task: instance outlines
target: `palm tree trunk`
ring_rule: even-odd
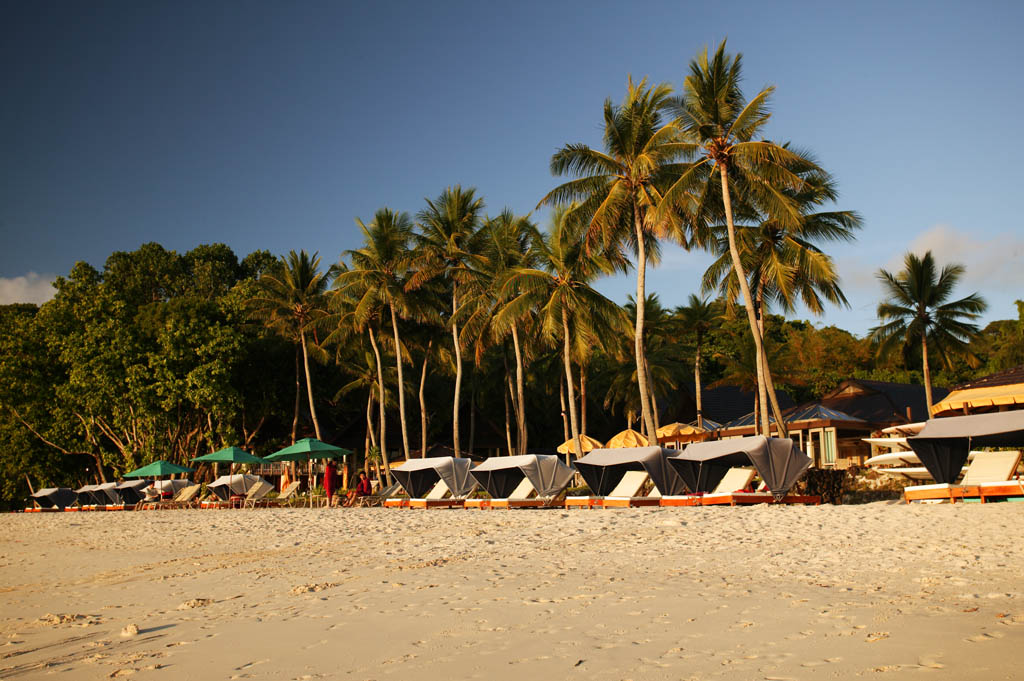
[[[372,326],[368,326],[368,333],[374,354],[378,377],[378,391],[379,395],[378,399],[379,405],[380,452],[387,478],[387,484],[391,485],[391,474],[388,459],[386,444],[386,413],[385,386],[383,372],[383,367],[378,345],[376,341]]]
[[[301,379],[300,356],[300,346],[295,347],[295,385],[296,389],[293,419],[291,433],[291,444],[295,443],[297,439],[297,432],[299,417],[301,398]]]
[[[559,381],[559,391],[561,414],[563,425],[563,442],[569,441],[569,425],[565,395],[565,384],[564,380],[560,378]]]
[[[315,434],[317,439],[321,439],[321,435],[318,420],[315,409],[308,358],[308,353],[304,331],[300,331],[300,336],[304,363],[307,391],[311,416],[313,422]]]
[[[580,369],[580,405],[581,423],[580,430],[582,436],[586,436],[587,430],[587,406],[586,375],[587,377],[586,365],[581,364]]]
[[[654,384],[651,377],[649,365],[645,351],[644,356],[644,367],[648,386],[650,387],[651,414],[652,412],[654,430],[652,431],[653,437],[649,438],[649,444],[653,446],[657,444],[657,432],[660,427],[660,422],[656,398],[653,389]]]
[[[696,404],[697,416],[696,422],[699,429],[703,429],[702,399],[701,384],[701,374],[700,370],[701,360],[702,338],[700,332],[698,333],[694,370]]]
[[[512,323],[512,335],[516,361],[516,399],[517,407],[516,411],[518,431],[517,440],[517,450],[519,454],[525,454],[527,447],[527,433],[524,388],[524,364],[518,334],[517,323]]]
[[[469,406],[470,410],[470,420],[469,451],[471,457],[475,449],[476,415],[475,405],[477,384],[477,372],[471,371],[471,397]]]
[[[409,460],[410,454],[408,432],[405,407],[403,365],[397,320],[394,304],[389,305],[392,322],[396,357],[400,420],[402,435],[404,455],[406,460]]]
[[[568,314],[564,303],[562,309],[562,321],[564,337],[563,342],[563,350],[566,380],[568,388],[568,401],[570,412],[570,420],[573,439],[577,456],[582,456],[582,446],[579,429],[575,398],[575,392],[571,367],[571,357],[570,332],[568,320]]]
[[[462,375],[462,360],[457,323],[454,318],[457,308],[457,296],[453,290],[452,299],[452,332],[456,361],[456,373],[454,390],[453,409],[453,444],[454,454],[456,458],[461,457],[459,434],[459,419],[460,395]]]
[[[928,352],[926,332],[922,334],[922,348],[923,374],[926,396],[927,412],[926,419],[930,419],[932,415],[933,398],[928,357]]]
[[[509,369],[507,351],[507,347],[503,343],[502,350],[502,356],[504,371],[504,376],[502,392],[505,396],[506,402],[506,406],[509,410],[510,417],[514,417],[517,425],[517,442],[514,453],[518,454],[523,452],[519,452],[519,424],[521,423],[518,410],[516,394],[511,373]],[[509,454],[511,455],[513,450],[510,445]],[[511,445],[511,434],[509,433],[509,442]]]
[[[419,398],[421,434],[421,458],[426,458],[427,442],[427,415],[425,407],[424,391],[429,355],[432,347],[433,339],[430,339],[424,356],[419,387]]]
[[[729,246],[734,272],[737,277],[740,289],[742,293],[750,327],[755,343],[756,354],[759,358],[763,350],[761,338],[758,328],[753,299],[740,258],[736,241],[731,202],[727,178],[727,168],[723,163],[719,163],[723,203],[726,220]],[[758,371],[758,405],[762,427],[767,432],[767,399],[765,382],[761,378],[761,367],[759,362]]]
[[[760,365],[762,377],[765,382],[766,390],[776,423],[778,437],[783,438],[788,437],[788,429],[780,407],[772,378],[770,372],[766,352],[762,352],[760,358]],[[759,286],[757,297],[758,329],[762,342],[762,349],[764,344],[764,319],[763,286]]]
[[[643,345],[644,335],[645,305],[646,249],[639,207],[634,200],[634,225],[637,242],[637,281],[636,304],[636,319],[634,344],[637,373],[641,402],[642,417],[648,431],[654,432],[654,422],[651,412],[651,408],[644,364],[644,349]]]
[[[369,477],[370,467],[370,449],[371,445],[376,446],[372,417],[373,388],[372,385],[368,391],[368,398],[366,412],[366,420],[367,428],[364,443],[364,471]]]
[[[504,400],[505,418],[505,430],[507,445],[507,451],[509,456],[512,456],[513,452],[511,429],[510,398],[508,390],[502,390]]]

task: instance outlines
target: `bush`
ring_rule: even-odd
[[[831,469],[809,468],[796,486],[797,493],[810,496],[820,496],[823,503],[839,504],[843,502],[844,481],[847,477],[847,471],[842,469]]]

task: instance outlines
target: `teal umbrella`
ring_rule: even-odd
[[[145,466],[125,474],[124,477],[138,477],[142,478],[147,477],[158,477],[168,475],[191,472],[195,469],[181,466],[164,460],[157,460]]]
[[[192,459],[193,462],[215,462],[242,463],[264,463],[264,459],[256,456],[237,447],[232,446],[198,457]]]
[[[305,438],[292,445],[267,456],[265,460],[270,462],[291,461],[307,461],[323,459],[337,459],[353,453],[349,450],[331,445],[314,438]]]

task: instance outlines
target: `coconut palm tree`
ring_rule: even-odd
[[[410,455],[408,429],[406,417],[402,351],[398,320],[416,315],[418,308],[410,304],[410,295],[406,288],[412,255],[409,247],[413,237],[413,224],[408,214],[384,208],[377,211],[369,226],[357,218],[356,222],[364,234],[364,245],[361,249],[345,251],[344,255],[350,258],[352,266],[335,278],[334,286],[338,291],[353,287],[362,294],[355,308],[354,319],[361,326],[375,311],[378,305],[385,305],[389,312],[394,340],[398,387],[398,402],[404,455],[407,460]]]
[[[849,306],[839,284],[839,276],[833,260],[821,250],[819,243],[854,240],[861,223],[860,215],[853,211],[816,211],[819,206],[838,197],[834,179],[820,171],[805,174],[806,183],[797,191],[781,186],[779,192],[789,196],[799,207],[802,217],[800,223],[788,224],[753,206],[742,204],[736,212],[736,242],[752,294],[759,333],[763,339],[765,315],[769,306],[774,305],[786,312],[793,312],[798,302],[817,315],[823,315],[825,301],[840,306]],[[719,255],[704,274],[702,287],[705,292],[718,291],[730,305],[739,297],[738,278],[734,276],[726,224],[710,226],[710,237],[704,245]],[[762,369],[771,405],[782,434],[787,434],[775,393],[771,372]]]
[[[300,350],[304,368],[310,413],[317,439],[322,437],[315,407],[309,364],[310,353],[323,354],[319,347],[307,342],[307,333],[325,316],[325,297],[332,269],[321,273],[319,256],[315,253],[311,256],[303,250],[297,254],[294,250],[281,258],[276,267],[259,278],[254,296],[248,301],[251,316],[260,320],[283,337],[295,343]],[[291,438],[295,440],[295,427]]]
[[[456,372],[453,405],[453,445],[455,456],[461,456],[459,429],[460,396],[462,379],[462,345],[459,332],[458,317],[460,297],[473,283],[473,273],[468,266],[478,246],[475,241],[484,205],[483,198],[476,197],[474,188],[465,189],[457,185],[446,189],[434,200],[426,200],[428,206],[417,215],[421,233],[416,238],[416,250],[414,264],[416,271],[410,279],[408,287],[412,290],[437,277],[443,278],[448,286],[451,298],[451,315],[449,319],[456,361]]]
[[[700,224],[724,217],[730,254],[758,356],[764,357],[763,347],[752,296],[736,239],[732,197],[772,215],[787,228],[798,225],[802,219],[799,205],[781,187],[798,193],[806,182],[800,174],[819,170],[815,163],[798,152],[760,137],[771,115],[767,105],[775,87],[765,87],[748,101],[741,90],[742,54],[727,55],[724,40],[710,59],[705,48],[691,63],[683,85],[683,93],[676,103],[677,124],[685,137],[693,143],[685,150],[696,158],[665,192],[656,214],[656,221],[694,222],[692,231],[699,235]],[[767,390],[762,363],[758,363],[762,377],[758,382],[759,407],[762,411],[761,422],[767,431]]]
[[[606,251],[620,243],[631,243],[636,253],[636,298],[638,304],[634,334],[634,351],[641,398],[642,416],[649,430],[655,428],[644,366],[643,346],[646,292],[645,288],[646,266],[652,255],[650,248],[659,239],[670,235],[678,239],[680,234],[672,231],[679,222],[654,219],[654,210],[661,201],[661,190],[684,168],[675,163],[690,147],[679,142],[679,129],[675,123],[667,120],[664,115],[671,102],[671,88],[665,84],[649,87],[645,79],[636,84],[629,78],[625,99],[618,106],[607,99],[604,106],[603,152],[580,143],[563,146],[551,159],[551,171],[555,176],[572,175],[576,178],[553,189],[538,205],[557,205],[579,200],[579,206],[568,213],[569,220],[586,222],[586,236],[590,244],[600,243]]]
[[[890,354],[898,350],[906,356],[910,349],[920,343],[927,403],[930,415],[933,403],[928,351],[936,352],[945,366],[952,367],[952,357],[967,355],[969,360],[975,361],[966,345],[978,335],[978,327],[971,322],[979,317],[987,308],[987,303],[976,293],[954,301],[949,300],[965,269],[960,264],[947,264],[939,270],[930,250],[921,258],[912,253],[905,254],[903,270],[894,274],[881,268],[876,274],[882,285],[887,299],[878,306],[877,314],[882,324],[871,329],[869,338],[876,344],[880,355]]]
[[[507,325],[524,314],[524,309],[536,309],[541,332],[546,339],[553,340],[561,336],[565,377],[567,386],[571,429],[577,452],[582,452],[571,359],[596,342],[595,328],[610,328],[623,323],[622,311],[618,306],[592,288],[591,283],[601,276],[625,270],[626,262],[615,249],[610,254],[589,249],[585,237],[585,226],[570,219],[572,208],[560,208],[554,211],[549,231],[542,234],[534,228],[532,238],[532,258],[538,267],[518,267],[511,270],[504,283],[505,289],[516,293],[497,311],[497,324]]]
[[[694,367],[695,393],[698,428],[703,428],[702,395],[701,380],[701,360],[704,341],[706,336],[717,324],[721,313],[719,305],[715,302],[690,294],[687,305],[676,308],[675,312],[682,326],[696,335]]]

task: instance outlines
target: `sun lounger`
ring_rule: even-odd
[[[755,469],[743,467],[731,467],[724,476],[710,493],[704,494],[666,496],[661,499],[661,506],[692,506],[730,503],[729,497],[735,493],[741,492],[751,484],[756,473]],[[708,503],[704,504],[703,499],[711,499]]]
[[[618,484],[601,502],[601,508],[616,508],[650,506],[659,506],[661,496],[656,487],[652,486],[649,494],[643,496],[642,491],[651,481],[649,474],[645,471],[627,471]]]
[[[960,484],[939,483],[906,487],[903,491],[906,503],[917,502],[939,503],[947,501],[951,503],[968,498],[976,498],[983,501],[989,497],[1006,496],[1016,496],[1020,490],[1011,480],[1021,459],[1021,451],[978,452],[968,467]],[[1005,496],[1000,492],[1008,492]]]
[[[359,497],[357,497],[351,507],[370,507],[383,506],[388,499],[393,497],[401,489],[401,485],[396,482],[386,488],[378,491],[373,494]]]
[[[289,504],[298,498],[298,494],[301,484],[298,480],[288,484],[277,497],[270,499],[264,499],[260,501],[260,504],[267,507],[278,507]]]
[[[524,477],[514,490],[506,498],[486,498],[468,499],[465,503],[465,509],[502,509],[525,508],[542,508],[551,506],[557,497],[545,498],[537,496],[535,488],[529,479]]]
[[[194,484],[179,489],[173,498],[168,500],[156,499],[145,499],[136,506],[136,510],[158,510],[195,507],[198,503],[197,499],[202,488],[202,484]]]
[[[743,491],[751,484],[753,469],[732,468],[713,493],[700,496],[700,504],[705,506],[716,505],[745,505],[765,503],[804,504],[821,505],[821,496],[788,494],[780,499],[775,499],[763,481],[754,492]],[[735,478],[731,480],[726,480],[733,471],[737,471]],[[745,479],[747,470],[751,475],[749,479]],[[730,487],[734,487],[734,491],[728,491]],[[743,475],[738,471],[744,471]]]
[[[238,507],[243,508],[255,508],[258,504],[262,503],[264,498],[272,491],[274,490],[274,486],[265,481],[261,480],[248,490],[244,499],[238,503]]]

